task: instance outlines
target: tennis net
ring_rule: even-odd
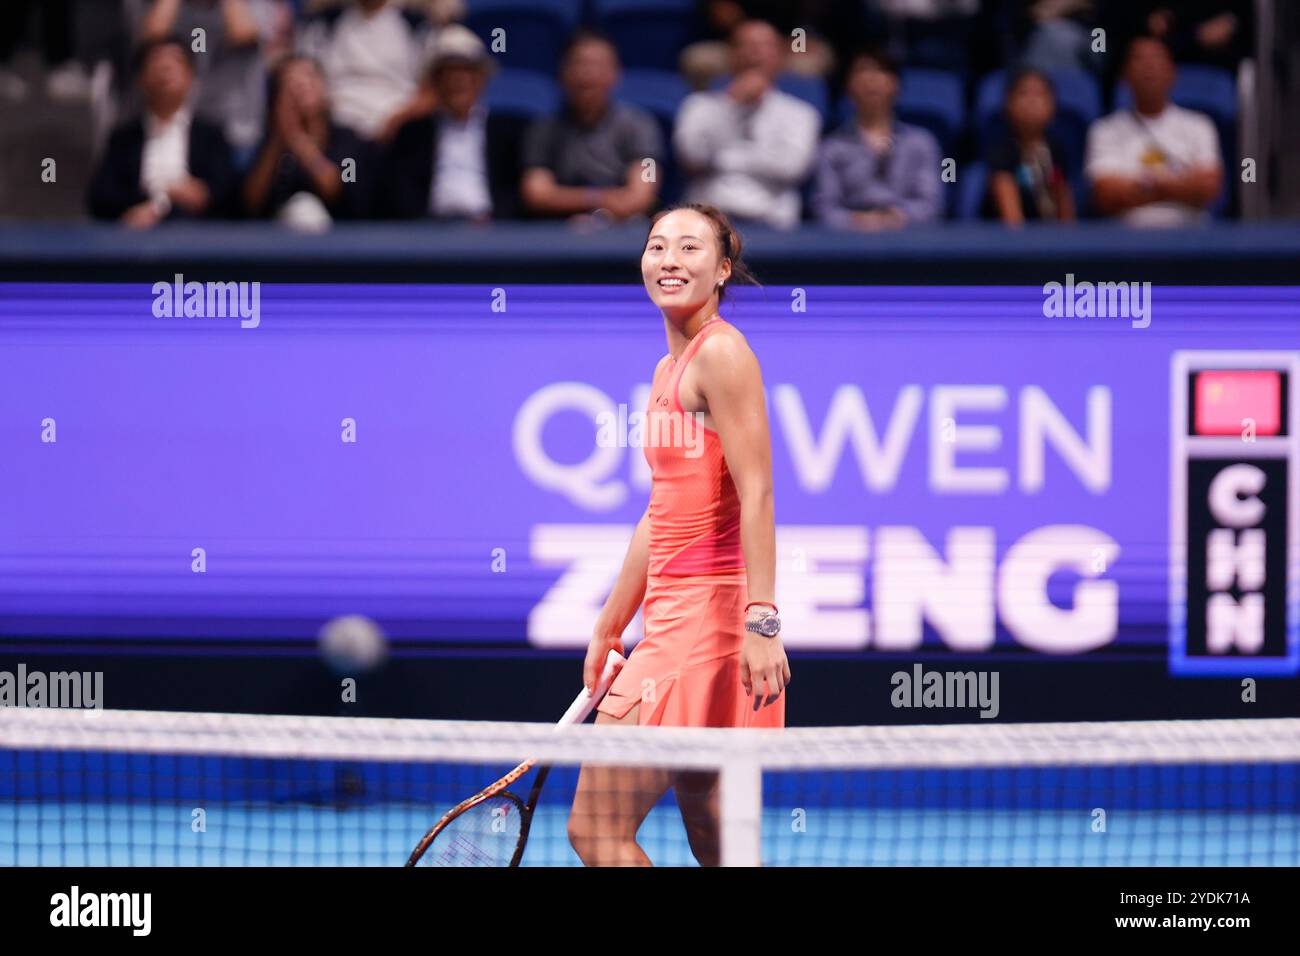
[[[649,806],[637,840],[656,865],[692,865],[697,861],[673,790],[655,792],[668,778],[681,783],[697,814],[709,812],[709,786],[717,783],[718,847],[694,833],[697,850],[736,865],[1300,865],[1300,719],[816,728],[753,730],[580,726],[561,729],[535,724],[121,711],[0,710],[0,865],[400,865],[438,817],[530,757],[551,768],[532,818],[521,865],[579,865],[571,835],[599,860],[602,845],[617,843],[630,806]],[[499,832],[513,847],[519,806],[498,803],[476,833],[448,834],[466,853],[436,843],[425,862],[468,864],[509,861],[510,853],[481,852]],[[624,768],[617,776],[588,777],[588,793],[606,799],[582,804],[596,820],[571,812],[580,768]],[[527,797],[535,769],[510,790]]]

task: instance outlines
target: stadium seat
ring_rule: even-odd
[[[661,176],[661,198],[667,203],[679,198],[682,188],[672,148],[672,132],[677,112],[682,101],[690,91],[684,80],[675,72],[650,69],[628,69],[623,72],[620,84],[614,92],[615,99],[647,111],[658,121],[665,146]]]
[[[490,81],[485,92],[486,105],[492,110],[530,118],[549,114],[557,110],[561,100],[558,86],[550,75],[527,69],[501,69]]]
[[[902,71],[900,79],[900,90],[896,105],[897,116],[904,122],[920,126],[930,131],[938,139],[943,156],[951,156],[956,139],[963,126],[965,117],[963,87],[960,77],[948,71],[918,68],[909,68]]]
[[[792,73],[784,73],[777,77],[777,87],[782,91],[806,102],[813,106],[821,116],[824,125],[828,116],[829,100],[826,83],[822,78]]]
[[[549,75],[554,74],[563,45],[578,23],[581,10],[581,0],[470,0],[465,25],[474,31],[492,49],[493,31],[499,28],[505,31],[505,51],[494,55],[504,68],[536,70]]]
[[[981,216],[981,208],[988,185],[989,173],[987,165],[979,160],[959,165],[958,180],[955,190],[952,184],[944,184],[945,189],[950,198],[947,204],[950,217],[965,221],[979,220]]]
[[[673,121],[682,101],[691,90],[678,73],[670,71],[653,69],[628,69],[623,71],[620,83],[614,94],[616,98],[650,112],[658,118]]]
[[[1238,105],[1236,83],[1231,71],[1220,68],[1197,65],[1180,65],[1171,98],[1179,106],[1207,114],[1215,124],[1219,136],[1224,172],[1223,189],[1210,211],[1216,216],[1226,216],[1231,203],[1237,171],[1236,148]],[[1115,90],[1115,105],[1117,109],[1131,109],[1133,102],[1132,91],[1122,80]]]
[[[1066,155],[1067,166],[1072,176],[1082,168],[1088,126],[1102,114],[1102,100],[1098,84],[1093,75],[1081,70],[1055,71],[1050,77],[1056,92],[1057,114],[1050,131],[1059,140]],[[1006,70],[997,70],[984,77],[977,90],[974,121],[980,153],[1007,133],[1003,110],[1008,74]]]
[[[592,0],[592,13],[595,24],[613,39],[624,67],[676,71],[681,50],[696,38],[696,5],[694,0]]]
[[[1091,204],[1091,189],[1090,184],[1080,169],[1070,180],[1070,184],[1075,206],[1076,220],[1095,219],[1097,215]]]
[[[957,15],[942,17],[938,19],[906,18],[902,22],[907,62],[915,67],[944,71],[968,72],[971,42],[976,29],[977,17]]]

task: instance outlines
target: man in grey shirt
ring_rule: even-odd
[[[820,151],[812,201],[817,219],[827,225],[873,231],[935,220],[942,210],[939,146],[932,135],[924,129],[899,122],[894,115],[894,103],[898,90],[898,67],[884,51],[861,52],[851,61],[846,86],[856,114],[825,140]]]
[[[796,226],[801,216],[800,185],[805,181],[814,159],[821,123],[820,113],[810,105],[773,87],[784,58],[781,38],[773,27],[764,21],[751,20],[740,23],[731,36],[733,78],[724,90],[695,93],[686,98],[678,114],[674,135],[675,148],[690,179],[686,200],[715,205],[734,218],[759,220],[780,229]]]
[[[521,197],[526,208],[536,216],[578,216],[589,214],[619,220],[647,214],[657,201],[663,146],[658,124],[648,113],[610,100],[620,72],[616,50],[607,37],[585,29],[571,37],[561,60],[560,79],[566,102],[559,114],[535,121],[525,135]]]

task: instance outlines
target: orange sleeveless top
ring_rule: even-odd
[[[745,567],[740,535],[740,510],[737,492],[725,461],[719,434],[698,422],[694,414],[684,411],[677,396],[681,375],[703,341],[727,323],[719,317],[705,324],[689,343],[678,361],[666,364],[654,379],[647,408],[643,449],[653,477],[649,507],[649,576],[680,576],[742,571]]]

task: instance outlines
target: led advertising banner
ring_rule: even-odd
[[[584,647],[650,493],[642,424],[652,370],[667,350],[663,320],[638,287],[198,284],[176,275],[152,285],[3,285],[0,298],[0,634],[50,640],[314,639],[322,622],[345,613],[372,616],[399,645]],[[1097,287],[1067,276],[1047,287],[829,287],[744,289],[723,314],[743,332],[762,363],[773,454],[782,635],[791,651],[1019,653],[1050,656],[1167,652],[1172,675],[1296,674],[1300,667],[1300,298],[1292,288]]]

